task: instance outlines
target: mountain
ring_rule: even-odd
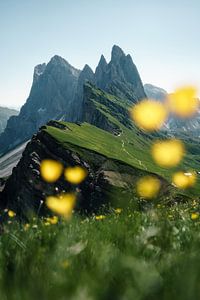
[[[52,58],[48,64],[42,64],[35,67],[33,78],[33,82],[29,96],[25,104],[21,109],[19,116],[11,117],[4,132],[0,135],[0,154],[2,154],[30,138],[39,128],[51,119],[77,122],[82,120],[83,108],[83,84],[88,81],[94,84],[98,87],[119,97],[127,99],[133,103],[146,96],[143,87],[138,71],[132,60],[130,55],[126,55],[118,46],[114,45],[112,49],[111,59],[108,64],[102,55],[94,74],[89,65],[85,65],[82,71],[78,70],[72,66],[65,60],[57,55]]]
[[[83,99],[85,107],[82,116],[84,122],[78,124],[60,121],[51,121],[46,125],[41,127],[38,133],[32,137],[31,141],[27,145],[20,161],[7,181],[4,189],[0,196],[1,207],[13,209],[22,218],[27,217],[30,211],[34,211],[35,213],[46,214],[46,206],[44,205],[46,196],[65,191],[71,191],[75,188],[65,181],[63,176],[54,184],[50,184],[43,181],[40,175],[40,164],[43,159],[50,158],[60,161],[65,166],[81,165],[88,170],[88,178],[78,187],[78,209],[89,212],[98,210],[103,205],[107,205],[108,202],[121,207],[131,201],[138,208],[138,200],[136,196],[136,181],[142,176],[150,174],[160,179],[162,187],[159,197],[165,198],[169,200],[173,193],[173,199],[179,199],[180,195],[171,185],[165,171],[154,164],[150,156],[149,149],[152,139],[137,129],[130,119],[129,114],[129,109],[132,103],[129,99],[122,99],[97,88],[93,85],[86,83],[83,88]]]
[[[8,119],[12,116],[18,115],[19,113],[19,111],[5,107],[0,107],[0,135],[3,132],[6,127]]]
[[[167,95],[167,91],[159,87],[155,86],[151,84],[144,84],[144,90],[146,94],[149,99],[153,99],[161,101],[164,101]]]
[[[196,138],[200,137],[200,108],[195,115],[190,118],[184,119],[177,118],[174,116],[170,115],[168,119],[163,127],[163,130],[165,130],[167,135],[184,139],[184,140],[188,140],[188,136],[194,140],[195,143]],[[155,86],[151,84],[146,84],[145,83],[144,88],[146,94],[149,99],[153,99],[164,102],[168,94],[165,90],[159,87]]]

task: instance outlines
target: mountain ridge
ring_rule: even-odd
[[[94,73],[90,67],[86,64],[84,68],[80,71],[72,66],[64,59],[56,54],[48,64],[40,64],[35,67],[33,78],[33,82],[28,99],[21,109],[18,117],[13,117],[9,119],[7,126],[4,132],[0,137],[0,149],[2,154],[19,144],[27,140],[43,125],[52,119],[78,122],[82,116],[83,102],[83,84],[88,81],[96,85],[100,88],[122,98],[128,99],[134,103],[145,97],[143,86],[139,73],[130,56],[124,54],[120,47],[113,45],[111,59],[108,64],[102,54],[98,65]]]

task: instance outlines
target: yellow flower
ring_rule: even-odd
[[[54,160],[46,159],[41,162],[40,169],[41,175],[45,181],[50,182],[56,182],[54,181],[58,180],[62,173],[63,169],[63,165],[59,162]]]
[[[8,210],[8,215],[11,219],[12,218],[16,216],[16,213],[14,211],[10,210]]]
[[[56,216],[51,216],[53,217],[49,217],[45,218],[46,222],[48,222],[50,224],[57,224],[58,222],[58,217]]]
[[[116,208],[115,211],[116,214],[120,214],[122,211],[122,209],[120,208]]]
[[[152,131],[160,129],[162,126],[167,117],[167,111],[165,106],[161,103],[157,101],[144,99],[133,107],[131,110],[131,116],[133,120],[139,128],[140,128],[147,131]]]
[[[95,219],[98,220],[102,220],[106,218],[107,217],[103,215],[102,215],[95,216]]]
[[[150,176],[146,176],[144,177],[139,179],[137,183],[136,189],[139,196],[150,199],[156,197],[160,189],[160,181],[156,177]]]
[[[66,180],[73,184],[78,184],[82,182],[86,177],[87,175],[87,171],[83,168],[79,166],[74,166],[76,167],[69,167],[65,169],[64,175]]]
[[[33,224],[32,227],[32,228],[37,229],[38,227],[38,225],[37,224]]]
[[[191,215],[191,219],[194,220],[195,220],[199,217],[199,213],[192,213]]]
[[[73,209],[74,209],[76,197],[75,194],[61,194],[57,196],[51,196],[47,197],[46,202],[47,207],[55,213],[56,213],[66,218],[70,218],[72,214]]]
[[[198,109],[199,105],[199,101],[197,98],[197,92],[196,88],[189,86],[188,86],[181,88],[177,89],[174,93],[169,95],[168,98],[168,104],[169,108],[172,112],[178,116],[183,118],[186,117],[190,117],[196,113]]]
[[[61,264],[61,267],[65,269],[66,269],[70,266],[70,262],[68,260],[64,260]]]
[[[174,139],[170,139],[172,140],[159,141],[155,142],[152,146],[152,154],[153,158],[157,164],[163,167],[173,167],[177,165],[181,160],[183,157],[185,153],[184,145],[181,141]]]
[[[51,223],[47,221],[48,222],[44,222],[45,227],[46,226],[50,226],[51,224]]]
[[[195,184],[196,180],[196,174],[193,172],[185,172],[179,171],[174,174],[172,180],[173,184],[179,188],[185,189],[191,187]]]
[[[27,222],[24,226],[24,230],[28,230],[30,228],[30,224],[28,223]]]

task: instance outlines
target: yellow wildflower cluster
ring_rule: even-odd
[[[40,172],[43,179],[48,182],[54,182],[58,180],[61,176],[64,170],[64,175],[66,180],[71,183],[74,184],[78,184],[82,182],[86,177],[87,175],[87,171],[83,168],[79,166],[71,167],[66,168],[65,171],[63,165],[59,162],[54,160],[48,159],[41,161],[40,170]]]
[[[47,207],[55,213],[60,215],[67,219],[68,219],[71,217],[73,209],[74,209],[76,197],[75,194],[69,193],[65,193],[55,196],[51,196],[47,197],[46,202]]]
[[[132,119],[139,128],[143,130],[152,132],[160,129],[164,124],[170,114],[174,115],[180,118],[188,118],[194,115],[197,111],[199,107],[199,101],[197,98],[197,90],[193,87],[188,86],[177,89],[173,94],[168,95],[163,103],[150,99],[145,99],[141,101],[132,108],[130,112]],[[151,148],[151,154],[154,161],[163,168],[169,168],[177,166],[181,161],[185,154],[185,148],[182,142],[176,139],[172,139],[168,140],[159,140],[154,143]],[[140,196],[148,199],[154,197],[158,194],[160,187],[159,180],[154,177],[149,176],[140,179],[137,183],[137,191]],[[185,172],[179,171],[172,176],[172,182],[176,187],[184,189],[191,187],[196,183],[196,176],[194,172]]]
[[[106,216],[102,215],[99,215],[95,216],[95,219],[98,220],[102,220],[106,218]]]
[[[59,162],[51,159],[46,159],[41,162],[40,169],[40,173],[43,179],[47,182],[52,183],[56,181],[60,178],[63,173],[66,180],[72,184],[76,185],[81,183],[85,179],[87,175],[87,170],[79,166],[69,167],[68,166],[65,170],[63,165]],[[70,218],[75,205],[76,198],[75,194],[69,193],[65,193],[55,196],[53,195],[46,198],[46,203],[47,207],[55,213],[64,217],[68,220]],[[51,224],[56,224],[58,221],[57,217],[53,217],[45,219],[45,225],[47,226]]]

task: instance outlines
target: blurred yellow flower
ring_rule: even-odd
[[[45,222],[44,223],[45,226],[50,226],[51,224],[51,223],[47,221]]]
[[[138,195],[142,197],[150,199],[156,197],[160,189],[160,180],[155,177],[151,176],[147,176],[140,178],[137,183],[136,187]]]
[[[63,260],[65,261],[61,262],[61,267],[65,269],[66,269],[70,266],[70,262],[67,260]]]
[[[41,175],[45,181],[50,182],[56,182],[54,181],[58,180],[62,173],[63,169],[63,165],[59,162],[54,160],[46,159],[41,162],[40,169]]]
[[[61,194],[57,196],[51,196],[47,197],[46,202],[47,207],[55,213],[56,213],[66,218],[70,218],[75,205],[76,198],[75,194],[69,194],[65,193],[67,194]]]
[[[47,221],[51,224],[53,224],[53,225],[58,223],[58,217],[57,216],[53,216],[48,218],[47,217]]]
[[[179,188],[185,189],[191,187],[195,184],[196,180],[196,174],[193,172],[184,172],[180,171],[178,172],[177,172],[173,175],[172,180],[173,184]]]
[[[191,215],[191,219],[194,220],[195,220],[199,217],[199,213],[192,213]]]
[[[98,220],[102,220],[106,218],[106,216],[102,215],[99,215],[95,216],[95,219]]]
[[[150,199],[156,197],[160,189],[160,184],[161,186],[159,179],[155,178],[157,177],[150,176],[146,176],[141,178],[140,178],[137,183],[136,188],[138,195],[145,198]]]
[[[165,105],[157,101],[153,100],[149,100],[145,99],[140,102],[134,106],[131,110],[131,116],[133,120],[139,128],[140,128],[147,131],[152,131],[160,129],[162,126],[167,117],[167,111]]]
[[[116,214],[120,214],[122,212],[122,208],[116,208],[115,211]]]
[[[24,230],[28,230],[30,228],[30,224],[28,223],[27,222],[24,226]]]
[[[16,213],[14,211],[10,210],[8,210],[8,215],[11,219],[12,218],[16,216]]]
[[[66,180],[73,184],[78,184],[82,182],[86,177],[87,175],[87,171],[83,168],[79,166],[74,166],[76,167],[69,167],[65,169],[64,175]]]
[[[170,139],[172,140],[159,141],[155,142],[152,146],[152,156],[156,163],[161,166],[164,167],[173,167],[177,165],[181,160],[183,157],[185,153],[184,145],[181,141],[174,139]]]
[[[190,117],[196,113],[199,107],[199,101],[197,98],[197,89],[191,86],[185,86],[187,87],[180,88],[176,90],[173,94],[168,95],[168,106],[171,111],[172,112],[178,116],[183,118],[186,117]]]

